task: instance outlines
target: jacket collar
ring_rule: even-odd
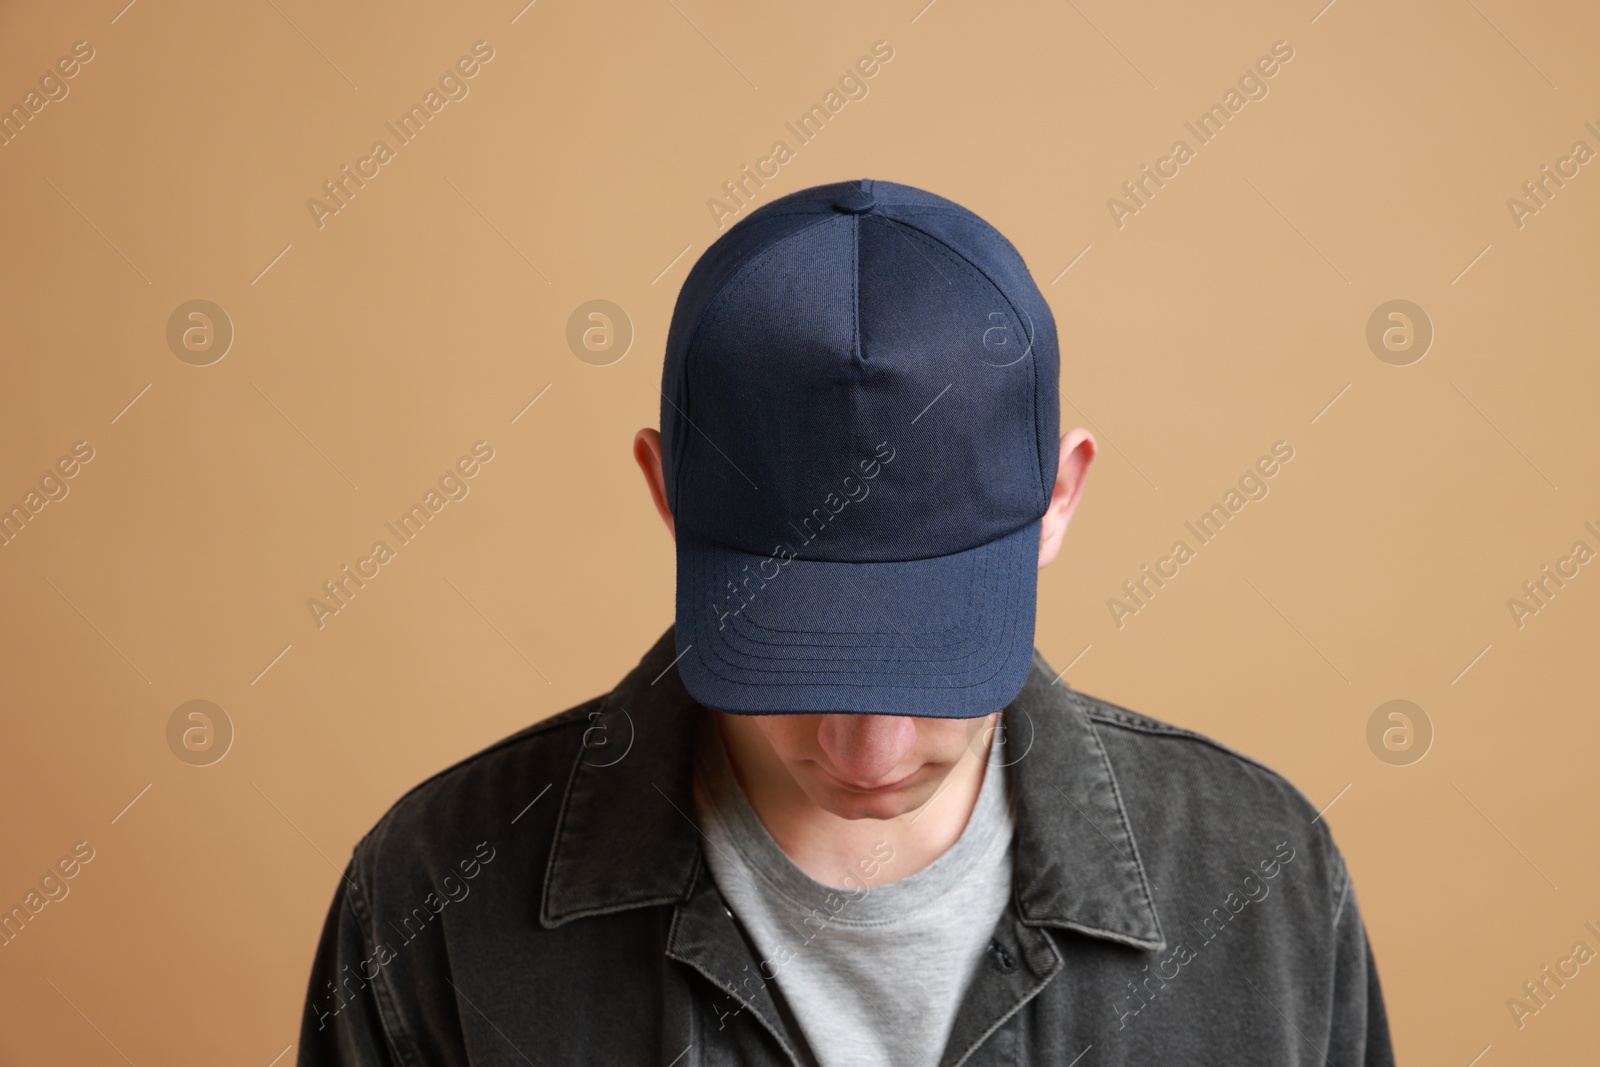
[[[550,928],[576,918],[689,900],[702,862],[692,803],[693,741],[697,717],[711,713],[688,695],[675,668],[674,630],[671,626],[590,717],[563,798],[543,889],[539,921]],[[1036,649],[1029,679],[1003,716],[1008,742],[1010,784],[1016,807],[1014,886],[1019,914],[1028,925],[1060,927],[1146,949],[1162,949],[1166,944],[1108,755],[1092,721]]]

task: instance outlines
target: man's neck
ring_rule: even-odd
[[[769,834],[801,870],[820,883],[845,888],[874,887],[903,879],[927,867],[958,841],[970,818],[983,785],[993,731],[984,729],[924,804],[892,819],[848,819],[835,815],[814,803],[755,731],[744,728],[737,717],[715,712],[721,739],[741,789]]]

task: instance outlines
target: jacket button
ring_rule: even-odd
[[[1000,972],[1008,974],[1016,970],[1017,964],[1016,960],[998,941],[992,940],[988,946],[996,967]]]
[[[732,911],[724,905],[723,908],[725,915],[732,919],[733,915]]]

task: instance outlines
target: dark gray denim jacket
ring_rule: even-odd
[[[808,1065],[812,1061],[778,990],[709,876],[691,816],[693,719],[706,713],[680,685],[671,627],[615,690],[523,730],[406,793],[357,846],[332,903],[314,963],[298,1055],[302,1065]],[[1024,690],[1004,714],[1015,816],[1014,891],[958,1013],[939,1067],[990,1065],[1373,1065],[1393,1063],[1377,972],[1346,867],[1315,807],[1278,774],[1209,740],[1070,690],[1038,653]]]

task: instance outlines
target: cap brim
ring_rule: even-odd
[[[711,542],[680,526],[677,530],[676,668],[690,696],[706,707],[742,714],[855,713],[970,719],[1003,709],[1020,693],[1032,665],[1041,521],[1037,521],[981,547],[942,557],[904,562],[866,563],[826,562],[748,553]]]

